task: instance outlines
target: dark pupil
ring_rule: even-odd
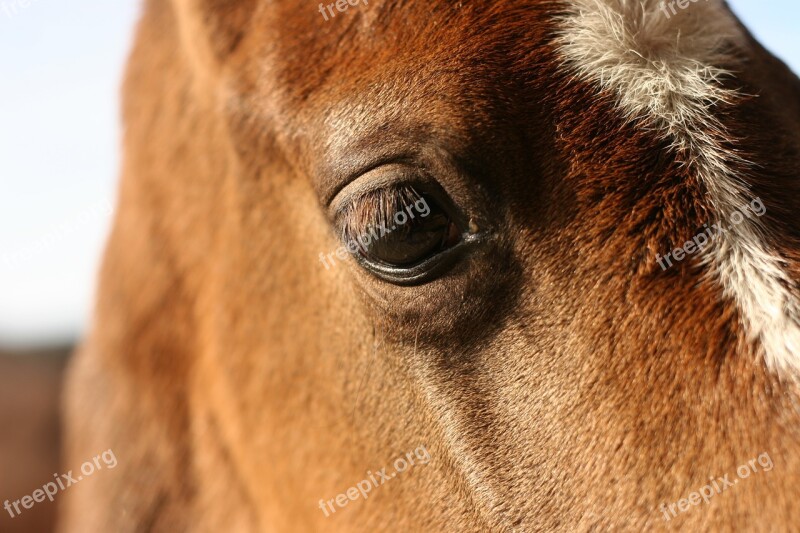
[[[379,229],[373,229],[378,235],[377,239],[372,238],[370,243],[361,250],[362,255],[372,260],[394,266],[405,266],[417,263],[443,249],[447,246],[450,233],[451,222],[443,210],[431,198],[424,196],[431,212],[424,216],[411,205],[405,210],[408,220],[402,224],[397,224],[397,217],[386,225],[387,231],[381,238]],[[415,217],[410,217],[409,212]]]

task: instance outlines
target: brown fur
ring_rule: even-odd
[[[69,490],[62,531],[492,531],[589,530],[792,531],[800,521],[797,390],[769,375],[743,338],[736,309],[692,259],[663,273],[654,260],[714,219],[699,183],[649,130],[624,122],[608,96],[566,74],[553,48],[554,18],[565,7],[557,1],[418,2],[377,0],[325,23],[313,4],[281,1],[150,0],[146,6],[125,84],[125,159],[118,213],[102,270],[94,328],[70,373],[68,468],[112,447],[120,465]],[[376,280],[353,262],[327,271],[316,257],[341,245],[327,218],[327,204],[356,167],[401,156],[426,169],[475,222],[493,236],[445,276],[422,286],[400,287]],[[756,97],[718,111],[743,141],[735,147],[759,164],[752,186],[766,203],[769,237],[791,261],[789,268],[798,280],[797,171],[800,167],[800,84],[788,70],[752,41],[736,85]],[[317,506],[404,453],[425,444],[433,459],[326,518]],[[774,459],[774,470],[761,473],[668,522],[658,509],[765,451]]]

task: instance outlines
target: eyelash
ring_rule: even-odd
[[[394,224],[394,218],[397,213],[403,212],[424,198],[412,185],[402,185],[386,189],[381,189],[368,192],[350,202],[341,210],[337,216],[341,230],[341,237],[344,242],[354,239],[372,229],[381,228],[390,229]]]

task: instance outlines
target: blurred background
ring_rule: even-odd
[[[66,356],[86,325],[92,299],[93,281],[112,213],[119,156],[120,133],[118,89],[140,2],[131,0],[78,0],[67,2],[48,0],[0,0],[0,197],[0,444],[0,504],[28,495],[60,473],[58,401]],[[52,531],[56,502],[43,501],[14,519],[0,506],[0,533],[44,533]]]
[[[113,210],[120,155],[119,86],[139,7],[136,0],[74,0],[66,3],[53,0],[0,0],[0,253],[0,474],[0,503],[30,494],[58,472],[58,401],[61,378],[67,355],[86,327],[91,308],[96,271]],[[731,0],[731,6],[765,46],[800,74],[800,3],[788,0]],[[0,532],[50,532],[56,503],[42,502],[13,520],[0,507]]]

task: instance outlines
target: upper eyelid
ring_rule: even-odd
[[[403,203],[405,207],[392,210],[391,212],[385,210],[380,214],[391,219],[397,212],[408,208],[408,206],[414,206],[421,200],[425,201],[427,207],[429,204],[425,192],[414,186],[409,184],[404,184],[365,191],[356,197],[341,206],[335,214],[334,221],[342,232],[350,225],[345,226],[342,222],[350,222],[346,220],[347,216],[361,206],[359,204],[370,200],[370,196],[388,195],[391,194],[396,197],[392,200],[396,203]],[[409,191],[413,192],[412,197],[398,202],[397,197],[402,193],[408,193]],[[384,223],[388,221],[377,221],[378,224]],[[377,200],[380,202],[385,200],[385,198]],[[376,212],[375,219],[379,216]]]
[[[349,209],[365,197],[374,192],[401,186],[414,186],[417,191],[435,203],[459,228],[468,228],[470,221],[474,219],[479,221],[485,218],[466,211],[460,203],[456,201],[451,193],[435,176],[426,165],[395,158],[392,162],[373,167],[350,182],[336,193],[328,205],[327,216],[338,237],[341,237],[343,217]],[[482,228],[486,227],[486,223],[481,223]]]
[[[340,211],[342,207],[376,191],[406,184],[413,184],[421,187],[427,183],[435,183],[434,179],[422,168],[402,162],[395,161],[390,163],[378,165],[364,172],[340,189],[333,197],[328,204],[328,212],[333,217]]]
[[[323,197],[323,206],[329,207],[343,190],[350,188],[353,183],[361,180],[364,176],[379,172],[383,169],[395,167],[410,169],[419,168],[418,155],[415,151],[407,149],[396,149],[398,147],[386,146],[386,152],[372,157],[367,157],[357,151],[349,156],[347,161],[342,163],[334,170],[324,167],[319,170],[332,181],[331,187]]]

